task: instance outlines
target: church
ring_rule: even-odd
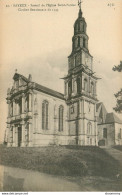
[[[98,103],[97,94],[97,81],[98,79],[93,70],[93,58],[89,51],[88,46],[88,42],[89,38],[87,34],[87,24],[83,16],[80,2],[78,17],[74,24],[74,34],[72,38],[72,50],[68,58],[68,72],[64,78],[64,94],[58,92],[43,86],[39,84],[34,82],[31,75],[28,76],[28,78],[16,72],[13,77],[14,83],[11,89],[9,88],[7,92],[8,115],[7,119],[6,140],[7,146],[14,147],[32,147],[48,145],[94,145],[92,146],[115,144],[115,137],[112,137],[113,142],[106,142],[107,138],[107,132],[101,133],[106,127],[105,121],[97,122],[103,115],[101,117],[101,104]],[[120,127],[119,125],[120,140],[119,144],[122,144],[122,122],[119,121]],[[104,140],[103,135],[106,136]],[[102,126],[104,122],[104,127]]]

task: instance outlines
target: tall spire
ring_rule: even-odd
[[[81,3],[84,1],[78,0],[79,12],[79,17],[83,17],[82,16]]]
[[[81,0],[78,0],[78,5],[80,10],[81,8],[81,2],[82,4]]]

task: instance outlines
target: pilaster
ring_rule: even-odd
[[[22,131],[21,129],[22,133],[22,139],[21,146],[24,147],[25,145],[25,124],[24,120],[22,120],[21,125]]]
[[[27,145],[32,146],[32,120],[29,120],[29,144]]]
[[[10,136],[11,132],[11,128],[10,124],[7,124],[7,146],[10,147],[11,145],[11,138],[10,140],[11,134]]]
[[[13,129],[13,142],[12,146],[15,147],[16,145],[16,134],[15,136],[16,132],[15,134],[16,130],[16,129],[15,125],[12,125]]]
[[[8,117],[10,117],[10,100],[7,100],[8,108]]]
[[[22,93],[22,115],[25,111],[25,95],[26,94]]]
[[[12,115],[15,116],[15,100],[13,98],[13,105],[12,103],[13,109],[12,107],[13,113]]]
[[[15,126],[15,147],[19,146],[18,145],[18,126]]]
[[[33,92],[29,91],[29,112],[32,112],[32,93]]]

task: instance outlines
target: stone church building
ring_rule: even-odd
[[[89,38],[86,31],[87,26],[80,7],[78,17],[74,24],[74,34],[72,38],[72,49],[71,53],[68,57],[68,71],[67,76],[64,77],[64,94],[58,92],[43,86],[34,82],[31,75],[27,78],[20,74],[16,73],[13,78],[14,84],[11,89],[9,88],[7,93],[8,115],[7,119],[6,140],[8,146],[16,147],[19,146],[23,147],[28,146],[32,146],[54,145],[52,144],[61,145],[97,145],[99,144],[102,139],[102,135],[98,130],[98,127],[103,128],[100,124],[104,123],[98,123],[98,115],[100,115],[100,112],[98,112],[98,104],[96,87],[98,79],[93,70],[93,58],[89,51],[88,46],[88,42]],[[106,144],[106,140],[101,142]],[[98,133],[101,137],[98,137]]]

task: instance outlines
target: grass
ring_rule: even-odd
[[[8,148],[4,146],[0,145],[0,164],[5,165],[27,169],[34,170],[50,174],[64,176],[101,176],[105,177],[114,178],[115,176],[118,172],[120,168],[120,166],[118,162],[110,156],[102,149],[98,147],[69,146],[52,146],[33,148]]]

